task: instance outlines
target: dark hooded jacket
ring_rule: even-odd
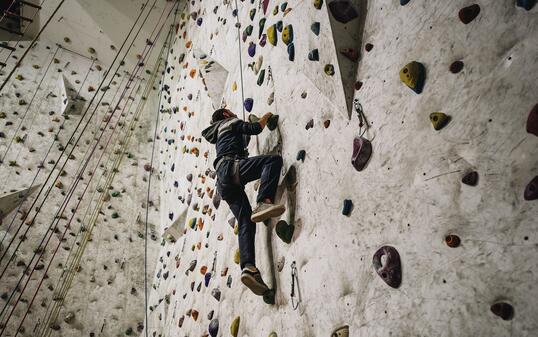
[[[262,132],[263,129],[259,123],[251,123],[243,121],[235,117],[231,117],[226,119],[213,123],[202,132],[203,137],[212,144],[216,144],[216,158],[213,164],[215,168],[218,161],[224,156],[244,158],[248,157],[247,147],[250,139],[250,135],[256,135]]]

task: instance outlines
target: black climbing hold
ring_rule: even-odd
[[[407,5],[410,1],[411,0],[400,0],[401,7],[402,6],[403,6]]]
[[[348,199],[345,199],[343,205],[342,214],[346,216],[349,216],[351,212],[353,205],[352,200]]]
[[[272,131],[276,129],[278,127],[279,115],[270,115],[272,116],[268,119],[267,124],[268,129]]]
[[[500,317],[504,320],[510,320],[513,318],[514,314],[514,310],[513,306],[505,302],[499,302],[494,304],[493,304],[490,308],[492,312],[496,315]]]
[[[448,246],[452,248],[456,248],[460,245],[461,241],[459,237],[456,235],[452,234],[445,236],[445,242],[447,245]]]
[[[295,228],[295,226],[293,225],[289,225],[286,221],[282,220],[281,220],[276,224],[275,229],[277,235],[281,240],[288,244],[290,244],[292,240]]]
[[[218,333],[219,327],[219,323],[218,319],[212,319],[210,323],[208,329],[208,331],[211,337],[216,337]]]
[[[304,150],[300,150],[297,155],[296,160],[299,161],[299,160],[303,162],[304,162],[306,154],[306,151]]]
[[[345,24],[354,19],[358,17],[358,13],[351,2],[352,1],[346,0],[335,0],[330,2],[328,6],[331,13],[336,20],[340,22]]]
[[[465,24],[469,24],[471,22],[479,15],[480,11],[480,7],[477,3],[467,7],[462,8],[459,12],[459,17],[461,21]]]
[[[527,127],[526,125],[527,132],[535,135],[538,136],[538,105],[537,103],[531,111],[530,112],[527,121]]]
[[[449,69],[451,73],[456,74],[460,72],[464,67],[464,63],[461,61],[455,61],[450,65]]]
[[[528,11],[532,9],[536,3],[538,1],[534,0],[517,0],[515,4],[519,7],[521,7]]]
[[[478,172],[474,171],[467,173],[462,179],[462,183],[463,183],[470,186],[476,186],[478,182],[478,178],[479,178]]]
[[[368,42],[365,46],[365,50],[368,52],[370,52],[373,48],[374,47],[373,44],[369,43]]]
[[[355,137],[353,143],[352,165],[354,166],[357,171],[361,171],[364,169],[370,158],[372,153],[372,147],[370,141],[363,137]]]
[[[290,43],[287,47],[288,54],[289,58],[289,61],[294,61],[295,54],[294,43]]]
[[[529,201],[536,200],[538,199],[538,176],[535,176],[527,186],[524,192],[524,199]]]
[[[265,77],[265,69],[262,69],[259,74],[257,82],[257,85],[260,86],[263,84]]]
[[[398,251],[394,247],[388,246],[383,246],[374,254],[373,259],[373,265],[378,275],[390,286],[394,288],[398,288],[401,283],[401,264],[400,257]],[[382,264],[382,256],[385,256],[385,260]]]
[[[355,88],[355,90],[360,90],[363,84],[361,81],[357,81],[354,86]]]
[[[317,36],[319,36],[320,32],[320,22],[314,22],[313,24],[312,22],[311,28],[312,32]]]
[[[313,50],[309,52],[308,57],[309,60],[312,61],[319,61],[319,53],[318,49],[313,49]]]
[[[276,28],[278,32],[282,32],[283,30],[283,21],[279,20],[276,24]]]
[[[275,295],[276,293],[274,289],[268,289],[263,295],[263,299],[266,304],[274,305],[275,303]]]
[[[218,301],[220,301],[221,297],[221,292],[218,288],[214,288],[211,293],[212,296]]]

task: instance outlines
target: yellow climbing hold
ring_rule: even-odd
[[[282,34],[282,40],[286,45],[290,44],[293,40],[293,29],[292,25],[288,25],[283,29]]]
[[[315,8],[319,10],[319,8],[320,10],[323,4],[323,0],[314,0],[313,3]]]
[[[236,221],[234,228],[234,234],[237,235],[238,235],[239,227],[237,222]]]
[[[435,130],[439,130],[441,129],[448,124],[450,117],[447,115],[441,112],[434,112],[430,114],[430,120]]]
[[[423,65],[418,62],[414,61],[404,66],[400,71],[400,77],[401,81],[418,94],[420,94],[424,85],[425,75],[425,69]]]
[[[188,224],[191,229],[194,229],[196,224],[197,218],[192,218],[189,220],[189,224]]]
[[[271,332],[268,337],[278,337],[276,333],[277,332]]]
[[[232,323],[230,327],[230,331],[233,337],[237,337],[238,335],[239,326],[240,322],[240,316],[237,316]]]
[[[240,264],[240,253],[239,249],[237,249],[234,255],[234,261],[236,264]]]
[[[267,37],[270,43],[274,46],[276,46],[277,42],[277,32],[276,25],[271,25],[267,30]]]
[[[237,91],[237,83],[234,81],[232,85],[232,90],[233,92]]]

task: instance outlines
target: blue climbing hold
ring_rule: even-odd
[[[283,23],[281,20],[276,23],[276,29],[279,31],[277,32],[282,32],[283,28]]]
[[[286,10],[287,6],[287,2],[285,2],[281,4],[280,10],[283,12]]]
[[[536,3],[538,1],[534,0],[517,0],[515,4],[519,7],[521,7],[528,11],[532,9]]]
[[[350,215],[352,208],[353,204],[351,200],[349,199],[345,199],[344,202],[342,212],[343,215],[348,216]]]
[[[246,100],[245,98],[244,105],[245,109],[249,112],[251,112],[253,107],[253,103],[254,103],[252,98],[247,98]]]
[[[216,337],[218,333],[219,327],[219,323],[218,319],[214,319],[210,322],[209,326],[208,331],[211,337]]]
[[[198,26],[201,26],[203,22],[203,20],[200,16],[200,18],[198,18],[196,22]]]
[[[313,50],[309,52],[308,57],[309,60],[312,61],[319,61],[319,53],[318,49],[313,49]]]
[[[290,43],[287,48],[288,53],[289,57],[289,61],[294,61],[295,54],[294,43]]]
[[[312,22],[311,28],[312,32],[317,36],[319,36],[320,32],[320,22],[314,22],[313,24]]]
[[[256,50],[256,44],[252,42],[250,42],[248,49],[248,53],[250,57],[254,57]]]
[[[211,272],[207,272],[204,276],[204,281],[205,287],[208,287],[212,275]]]

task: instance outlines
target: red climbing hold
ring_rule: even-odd
[[[362,137],[355,137],[353,144],[352,164],[358,172],[364,169],[370,158],[372,153],[372,147],[370,141]]]
[[[394,247],[388,246],[383,246],[374,254],[373,259],[373,265],[376,271],[381,278],[390,286],[394,288],[398,288],[401,283],[401,264],[400,257],[398,251]],[[382,264],[382,256],[385,256],[385,260]]]
[[[462,61],[456,61],[451,64],[449,69],[451,73],[456,74],[460,72],[463,70],[464,64]]]
[[[535,135],[538,136],[538,105],[537,103],[531,111],[530,110],[529,116],[527,122],[527,132]]]
[[[480,11],[480,6],[477,4],[473,4],[473,5],[463,8],[459,11],[459,17],[461,21],[465,24],[469,24],[471,22],[479,15]]]
[[[459,246],[461,242],[460,238],[456,235],[450,234],[445,237],[445,242],[447,245],[448,246],[452,248],[455,248]]]

